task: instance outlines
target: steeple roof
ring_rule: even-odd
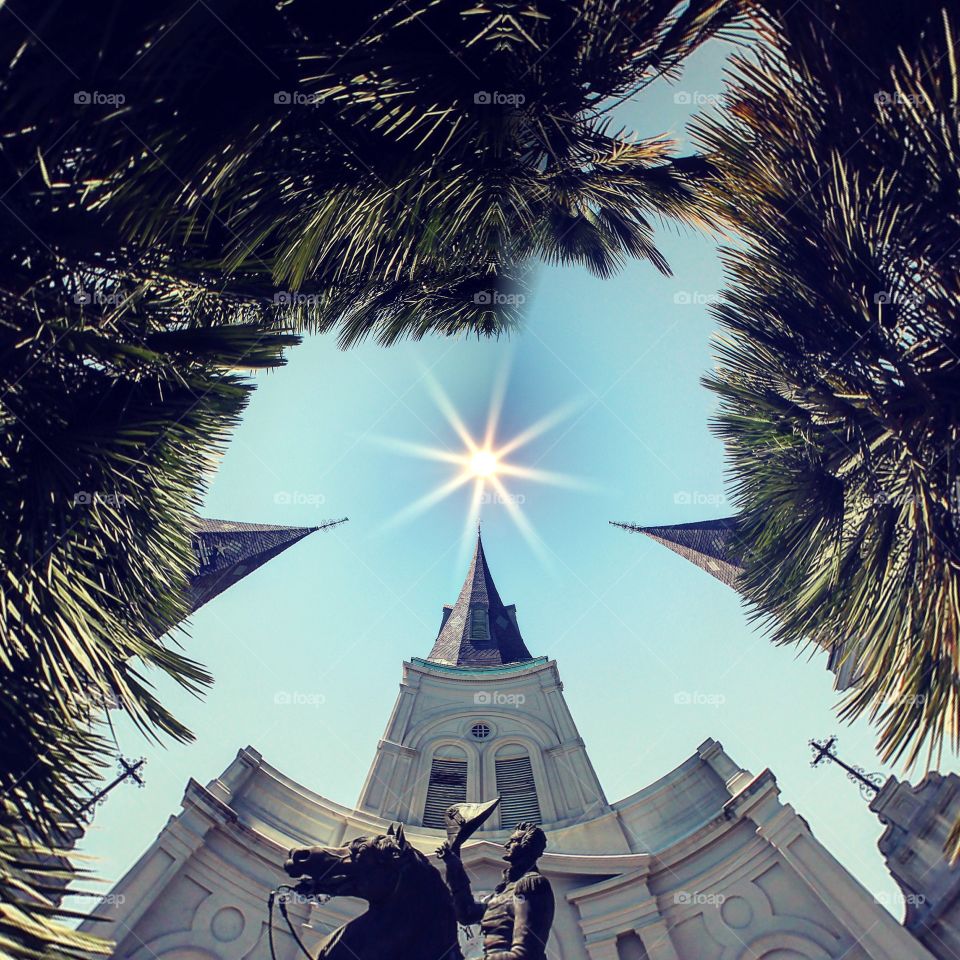
[[[665,546],[707,572],[728,586],[736,588],[738,579],[742,572],[742,548],[737,531],[737,517],[724,518],[673,525],[645,526],[610,521],[615,525],[633,532],[640,532]]]
[[[743,573],[744,544],[738,529],[738,517],[733,517],[671,525],[647,526],[610,521],[612,525],[634,532],[642,533],[665,546],[707,572],[726,585],[740,591],[739,579]],[[854,649],[828,635],[824,638],[814,637],[815,642],[828,652],[827,669],[835,674],[835,690],[845,690],[860,683],[857,672],[859,660]]]
[[[515,607],[504,605],[494,583],[485,556],[481,537],[478,531],[475,551],[463,586],[455,605],[445,607],[440,631],[427,659],[438,663],[461,666],[495,666],[519,662],[533,659],[526,647],[517,625]]]
[[[189,583],[189,597],[191,613],[262,565],[314,531],[327,528],[345,521],[327,522],[315,527],[296,527],[198,518],[194,527],[192,542],[197,561],[197,568]]]

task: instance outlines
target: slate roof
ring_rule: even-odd
[[[743,570],[741,561],[742,551],[736,529],[737,517],[729,517],[719,519],[672,525],[654,526],[641,526],[633,524],[612,522],[616,526],[632,531],[645,534],[701,568],[728,586],[736,588],[738,579]]]
[[[517,627],[515,605],[504,606],[493,580],[485,556],[479,532],[474,553],[463,587],[454,606],[445,606],[440,631],[426,660],[456,666],[493,666],[533,660]],[[486,614],[488,638],[481,638],[471,627],[471,611],[481,611]]]
[[[330,521],[314,527],[295,527],[198,518],[195,525],[192,542],[197,561],[197,571],[190,581],[189,594],[191,613],[256,569],[314,531],[331,527],[346,521]]]
[[[614,526],[645,534],[701,568],[728,586],[738,590],[738,579],[743,571],[742,560],[743,552],[737,531],[737,517],[729,517],[720,519],[665,526],[640,526],[636,524],[611,522]],[[857,684],[856,656],[844,658],[844,644],[828,637],[814,641],[828,652],[827,669],[835,675],[835,690],[845,690]]]

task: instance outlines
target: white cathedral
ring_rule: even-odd
[[[269,960],[265,902],[269,891],[284,880],[282,865],[290,848],[317,844],[338,846],[357,836],[382,835],[392,823],[403,822],[408,840],[429,856],[444,838],[442,813],[451,803],[501,797],[499,808],[462,851],[475,894],[492,890],[500,879],[503,842],[517,821],[537,821],[547,833],[548,847],[539,867],[552,885],[558,905],[547,953],[555,960],[926,960],[956,956],[956,872],[941,865],[936,840],[949,824],[947,809],[957,799],[957,778],[938,778],[934,793],[891,780],[881,793],[890,865],[896,877],[928,874],[925,863],[938,864],[937,934],[934,940],[898,923],[813,835],[803,818],[780,799],[776,779],[768,769],[756,775],[739,767],[714,739],[702,743],[683,764],[623,800],[608,801],[566,703],[556,661],[529,654],[513,607],[502,604],[479,540],[457,604],[445,607],[440,630],[429,656],[404,662],[400,691],[355,807],[342,806],[293,781],[247,746],[214,782],[187,784],[182,812],[172,818],[83,929],[115,940],[117,960]],[[290,916],[302,940],[314,950],[332,930],[365,908],[359,900],[335,899],[291,904]],[[296,943],[281,924],[275,932],[277,960],[301,957]],[[483,949],[464,934],[464,955],[481,958]],[[919,835],[920,809],[925,810],[926,837]]]

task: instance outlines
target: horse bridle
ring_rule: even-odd
[[[279,902],[279,909],[296,943],[308,960],[313,960],[312,956],[298,935],[289,917],[287,909],[287,900],[291,893],[301,895],[300,884],[294,885],[282,884],[270,892],[267,899],[268,913],[268,936],[270,953],[272,960],[277,960],[274,943],[274,934],[273,911],[275,902]]]

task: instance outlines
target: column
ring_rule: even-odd
[[[666,922],[661,916],[652,922],[636,928],[635,932],[641,940],[650,960],[681,960],[672,942]]]
[[[619,955],[615,939],[586,943],[586,949],[590,960],[619,960]]]

